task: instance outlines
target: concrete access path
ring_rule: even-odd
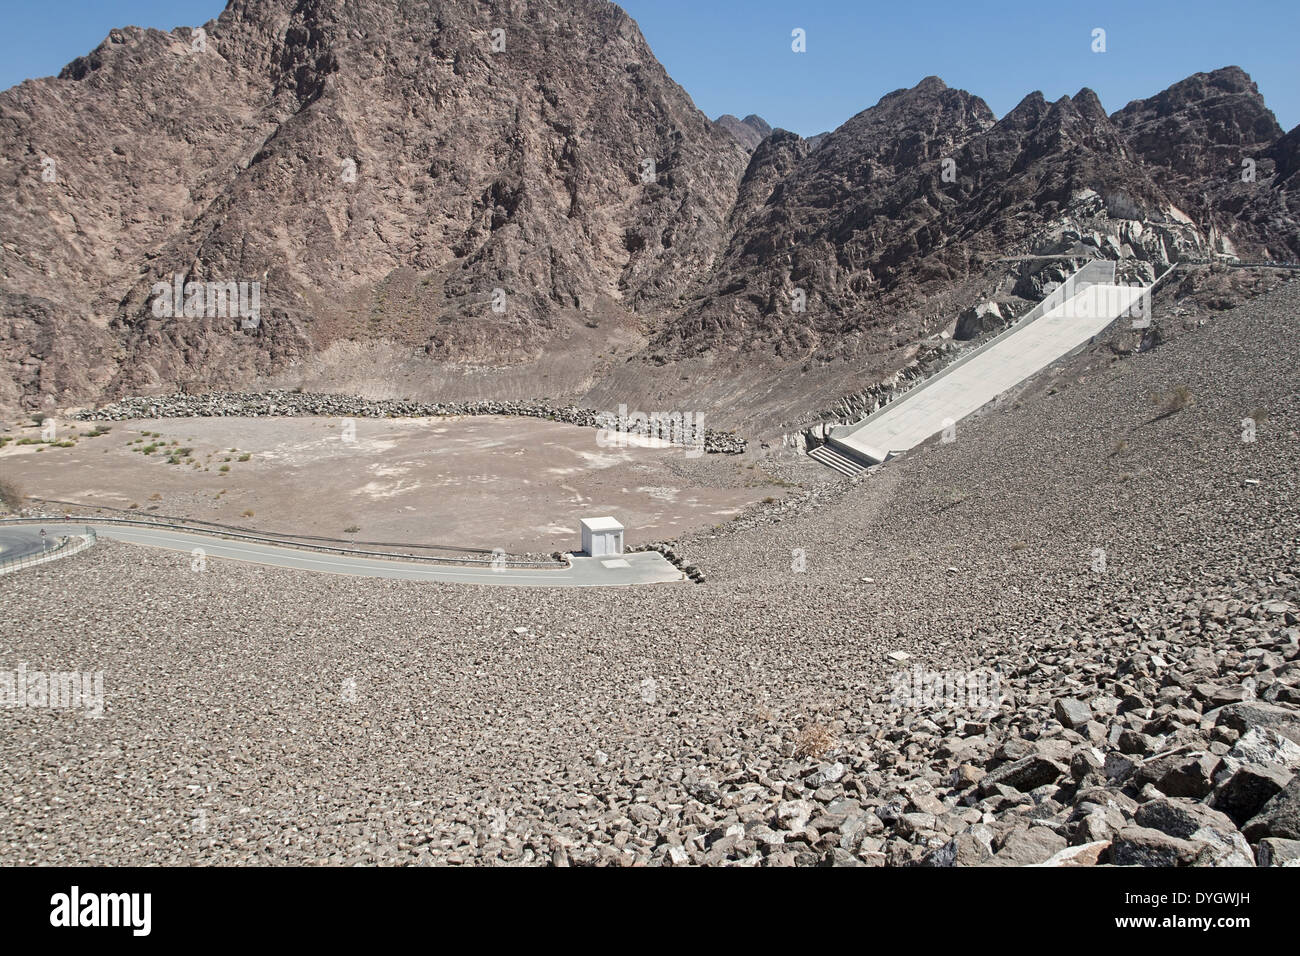
[[[837,452],[868,465],[878,464],[925,441],[1088,342],[1123,315],[1149,314],[1151,287],[1114,285],[1115,262],[1094,260],[1083,267],[1011,327],[857,423],[832,429],[827,442]]]
[[[97,537],[186,553],[186,563],[194,549],[201,549],[208,562],[208,573],[215,573],[211,559],[240,561],[254,564],[344,575],[420,581],[525,587],[602,587],[681,582],[685,575],[658,552],[639,552],[604,558],[573,557],[567,566],[527,568],[434,564],[414,558],[408,560],[367,557],[343,553],[327,553],[253,541],[236,540],[160,526],[147,527],[104,524],[94,526]],[[0,523],[0,547],[26,545],[43,529],[51,536],[78,535],[85,533],[87,522],[36,522],[26,524]]]

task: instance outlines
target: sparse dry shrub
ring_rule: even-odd
[[[1193,394],[1188,386],[1180,383],[1161,395],[1153,393],[1151,397],[1152,403],[1158,407],[1164,416],[1175,414],[1193,405],[1195,401]]]
[[[820,759],[835,746],[836,740],[830,730],[823,725],[815,721],[805,725],[798,733],[795,742],[795,757],[799,759],[807,758]]]
[[[22,505],[25,500],[26,496],[18,484],[12,478],[0,477],[0,510],[11,511],[17,511]]]

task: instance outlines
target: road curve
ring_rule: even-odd
[[[617,560],[574,557],[571,567],[499,569],[428,564],[415,560],[391,560],[311,551],[257,542],[233,541],[219,537],[161,528],[147,528],[92,524],[98,537],[185,553],[187,565],[194,548],[203,550],[209,573],[218,570],[213,561],[227,560],[322,573],[406,580],[522,587],[597,587],[682,582],[683,574],[656,551],[625,554]],[[49,537],[83,533],[86,523],[0,524],[0,549],[28,547],[32,536],[40,541],[39,530],[44,527]],[[5,549],[0,556],[18,556]]]
[[[38,528],[29,528],[18,526],[7,528],[0,527],[0,562],[37,555],[45,551],[47,546],[45,542],[53,537],[50,546],[57,543],[57,536],[41,537]]]

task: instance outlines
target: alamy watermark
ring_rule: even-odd
[[[636,438],[657,438],[686,448],[686,458],[697,458],[705,453],[704,413],[700,412],[629,412],[626,404],[620,404],[617,412],[602,411],[596,414],[597,444],[603,448],[619,448],[640,443]]]
[[[1062,313],[1063,317],[1080,319],[1127,316],[1133,318],[1133,328],[1143,328],[1150,325],[1151,314],[1150,297],[1140,286],[1089,285],[1074,295],[1066,302]]]
[[[104,711],[104,672],[59,672],[29,671],[25,662],[19,664],[16,671],[0,670],[0,707],[67,709],[82,710],[86,718],[102,718]]]
[[[213,282],[184,281],[184,275],[176,273],[172,282],[160,281],[152,286],[152,314],[157,318],[241,318],[243,328],[257,328],[260,324],[261,293],[260,282],[237,281]]]
[[[991,716],[997,713],[1002,701],[1001,678],[997,671],[987,668],[964,671],[927,671],[918,666],[909,671],[898,671],[890,677],[891,692],[890,705],[894,710],[909,709],[930,712],[949,710],[959,710],[978,716]]]

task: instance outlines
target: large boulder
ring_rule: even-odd
[[[1190,864],[1196,857],[1200,848],[1198,844],[1165,833],[1159,830],[1137,826],[1130,826],[1121,830],[1112,843],[1112,860],[1116,866],[1157,866],[1166,867]]]
[[[960,314],[954,332],[954,339],[962,341],[973,339],[1002,327],[1007,323],[999,305],[994,302],[985,302],[968,308]]]
[[[1257,727],[1272,730],[1300,745],[1300,711],[1258,701],[1250,701],[1226,705],[1219,710],[1216,720],[1216,725],[1231,728],[1244,736]]]
[[[1248,821],[1243,830],[1247,838],[1253,842],[1268,837],[1280,837],[1293,840],[1300,839],[1300,775],[1293,777],[1286,787],[1270,799],[1252,819]]]

